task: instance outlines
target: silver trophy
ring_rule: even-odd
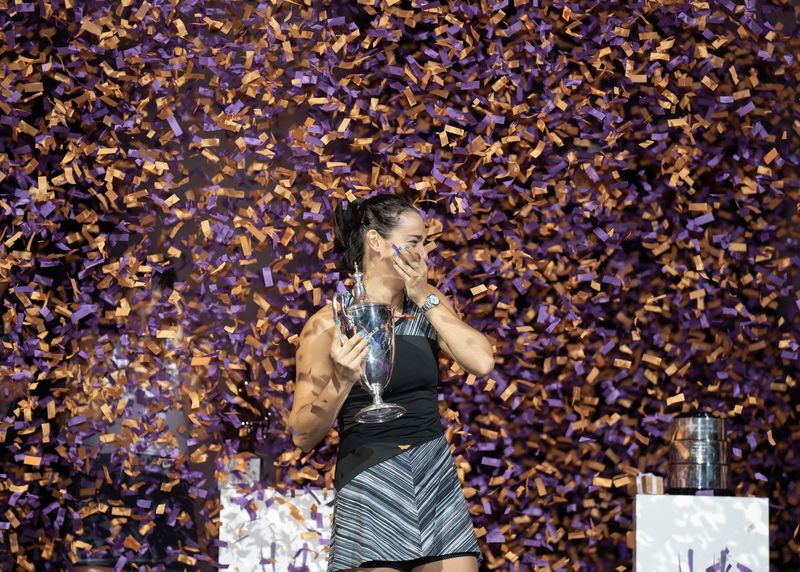
[[[712,417],[707,413],[683,414],[673,420],[671,430],[672,434],[666,492],[670,494],[693,494],[701,490],[712,490],[717,495],[724,496],[733,492],[730,471],[729,446],[726,435],[726,419]]]
[[[356,264],[352,302],[347,308],[343,308],[340,293],[334,294],[332,304],[335,321],[339,324],[342,334],[349,337],[360,331],[366,332],[369,348],[361,369],[360,385],[373,397],[373,403],[363,408],[354,415],[357,422],[364,423],[380,423],[397,419],[406,413],[406,409],[398,404],[382,402],[382,394],[390,379],[393,369],[395,345],[394,314],[391,305],[372,302],[367,299],[363,281],[363,275]]]

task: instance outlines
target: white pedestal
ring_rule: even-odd
[[[635,572],[769,572],[769,511],[767,498],[672,495],[635,495],[635,544],[634,558]]]
[[[253,513],[233,501],[244,496],[232,486],[226,485],[220,489],[222,503],[220,537],[228,546],[220,547],[220,563],[228,566],[227,570],[231,572],[250,572],[254,570],[279,571],[326,572],[328,555],[326,548],[330,543],[334,493],[331,489],[325,492],[321,489],[299,490],[283,494],[271,489],[260,489],[246,496],[247,506]]]

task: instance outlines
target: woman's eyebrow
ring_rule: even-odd
[[[414,239],[420,240],[422,239],[422,235],[414,234],[408,234],[407,236],[411,238],[416,238]]]

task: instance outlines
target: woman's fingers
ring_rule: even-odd
[[[369,343],[368,339],[359,337],[358,335],[359,339],[358,340],[351,349],[348,355],[357,355],[363,351],[367,348]]]
[[[410,267],[404,263],[396,263],[394,266],[400,276],[408,286],[409,285],[422,278],[427,278],[427,272],[419,269]]]
[[[352,337],[347,339],[346,345],[340,346],[334,346],[331,353],[331,359],[337,374],[338,378],[350,382],[355,383],[361,374],[361,365],[368,352],[369,347],[368,340],[356,334]]]
[[[401,251],[398,257],[411,267],[415,260],[415,254],[408,250],[401,250]]]
[[[348,339],[345,349],[349,352],[364,339],[362,336],[356,333]]]
[[[355,351],[349,354],[342,359],[342,365],[353,371],[359,371],[362,363],[368,354],[369,347],[365,343],[364,347],[356,346]]]
[[[369,353],[369,347],[367,344],[355,357],[355,364],[359,367]]]
[[[347,338],[340,333],[337,326],[337,331],[332,335],[331,350],[331,357],[340,360],[345,358],[359,343],[365,340],[357,334]]]
[[[394,267],[400,272],[402,276],[406,277],[410,277],[412,272],[411,268],[406,261],[403,260],[398,257],[393,257]]]
[[[347,346],[343,346],[337,349],[334,354],[335,359],[341,363],[345,362],[352,351],[353,348],[354,347],[348,344]]]
[[[343,361],[350,361],[361,352],[364,347],[367,347],[367,340],[358,335],[356,335],[349,340],[353,343],[343,348],[341,355]]]
[[[392,258],[398,259],[402,262],[396,266],[401,267],[401,264],[405,266],[406,271],[410,275],[422,274],[425,273],[426,265],[421,255],[415,249],[414,251],[408,250],[401,250],[400,254]]]

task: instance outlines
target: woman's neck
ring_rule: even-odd
[[[366,274],[364,278],[364,283],[367,293],[368,298],[373,301],[378,303],[387,304],[402,311],[404,304],[404,282],[398,277],[374,274]]]

